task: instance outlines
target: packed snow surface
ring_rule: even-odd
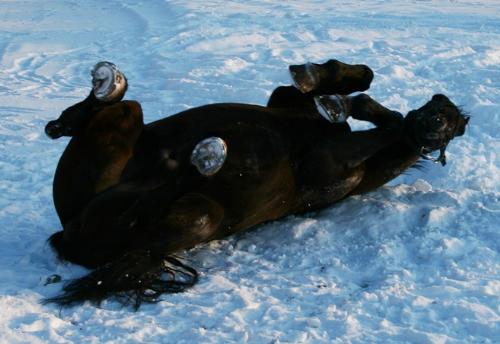
[[[500,161],[500,2],[464,0],[317,1],[217,0],[192,1],[2,0],[0,6],[0,343],[223,343],[329,343],[333,342],[500,343]],[[203,245],[183,254],[201,273],[201,281],[187,293],[164,296],[158,304],[142,306],[138,313],[107,300],[100,308],[88,303],[67,309],[40,304],[41,299],[58,294],[63,283],[46,284],[47,277],[59,273],[64,281],[86,274],[85,268],[60,262],[45,243],[50,234],[62,229],[52,203],[52,178],[58,160],[69,139],[49,140],[43,133],[44,124],[89,94],[91,66],[104,59],[117,63],[131,82],[127,98],[141,101],[147,123],[201,104],[220,102],[265,103],[274,87],[289,84],[287,65],[329,59],[368,64],[376,74],[369,94],[386,106],[404,113],[422,105],[435,93],[444,93],[472,116],[466,135],[453,141],[448,148],[448,165],[443,167],[427,162],[423,171],[413,170],[373,193],[350,198],[323,211],[282,219],[237,236]],[[352,123],[359,128],[367,127],[365,123]]]

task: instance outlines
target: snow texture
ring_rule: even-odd
[[[2,0],[0,6],[0,343],[220,343],[224,342],[253,343],[500,343],[500,170],[500,2],[467,0],[277,1],[257,0],[151,1]],[[46,122],[57,117],[62,110],[87,96],[90,88],[90,68],[101,59],[115,62],[131,82],[127,98],[141,101],[147,122],[202,104],[220,102],[265,103],[274,87],[290,83],[286,66],[309,61],[324,61],[330,58],[369,65],[376,74],[369,94],[386,106],[404,113],[423,104],[435,93],[444,93],[472,115],[466,135],[450,143],[446,167],[426,163],[423,171],[414,170],[370,194],[353,197],[320,212],[286,218],[234,237],[203,245],[183,254],[201,273],[200,283],[187,293],[166,296],[156,305],[145,305],[136,313],[108,300],[99,308],[90,304],[64,309],[40,304],[41,299],[60,292],[62,283],[44,284],[49,276],[59,273],[64,281],[86,274],[85,268],[59,262],[46,243],[48,236],[61,228],[52,203],[52,178],[58,160],[68,140],[51,141],[42,133]],[[359,128],[366,128],[365,123],[352,123]]]

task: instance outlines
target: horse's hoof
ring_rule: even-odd
[[[196,167],[200,174],[207,176],[211,176],[217,173],[222,167],[227,156],[227,146],[224,140],[218,137],[209,137],[198,143],[193,150],[191,156],[191,163]]]
[[[293,65],[289,66],[290,75],[291,75],[294,86],[298,89],[304,94],[316,89],[320,80],[318,69],[318,65],[309,62],[302,65]]]
[[[98,100],[102,102],[110,103],[118,101],[122,99],[127,89],[127,80],[122,72],[118,69],[116,65],[110,62],[102,61],[95,65],[91,72],[93,89],[93,93]]]
[[[318,112],[327,120],[332,123],[342,123],[346,122],[348,116],[346,112],[346,107],[342,96],[338,95],[323,95],[314,97],[314,99]]]

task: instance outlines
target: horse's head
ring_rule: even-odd
[[[123,74],[115,65],[109,62],[98,62],[91,71],[93,89],[86,99],[64,110],[58,119],[48,122],[45,128],[46,133],[51,139],[56,139],[62,136],[73,136],[77,135],[83,130],[93,114],[106,106],[120,101],[124,96],[127,90],[128,85],[127,80]]]
[[[465,116],[460,109],[445,96],[441,94],[435,94],[430,101],[420,108],[409,112],[405,120],[409,138],[411,145],[418,149],[424,158],[440,162],[443,166],[446,162],[445,157],[445,150],[449,142],[455,137],[463,135],[467,124],[469,120],[469,116]],[[426,154],[440,149],[440,156],[436,159],[430,157]]]

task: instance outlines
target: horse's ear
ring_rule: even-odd
[[[103,60],[95,65],[91,72],[93,89],[93,94],[98,101],[106,103],[114,103],[123,99],[128,87],[128,83],[124,74],[119,70],[115,64]]]
[[[470,119],[470,116],[462,116],[456,130],[455,136],[461,136],[465,133],[465,129]]]

